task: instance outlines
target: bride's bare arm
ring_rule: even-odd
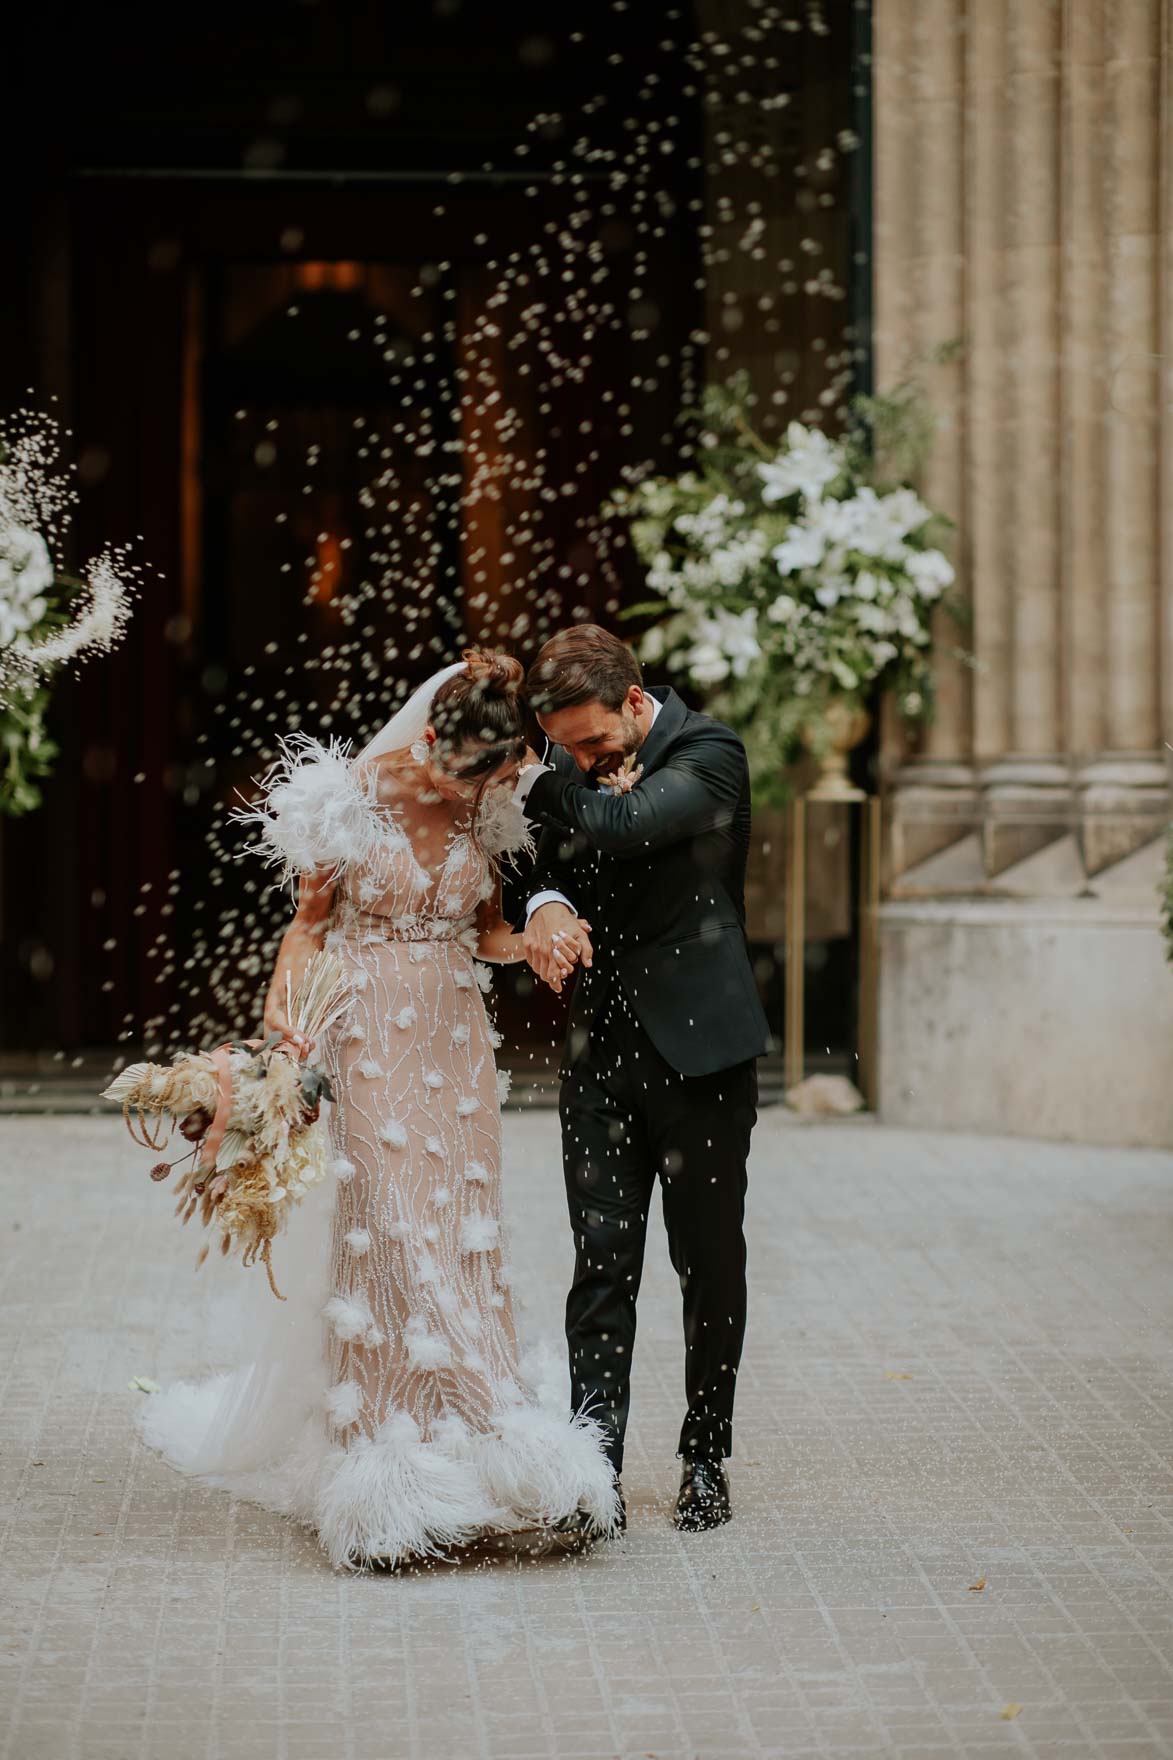
[[[491,897],[478,907],[476,918],[477,939],[476,956],[489,963],[513,963],[524,959],[523,936],[514,932],[502,915],[501,886],[498,882]]]
[[[267,1033],[278,1032],[301,1052],[311,1048],[311,1043],[293,1029],[287,1015],[287,995],[296,991],[309,960],[322,947],[333,904],[336,882],[319,873],[303,875],[300,879],[297,910],[281,942],[264,1010],[264,1028]]]

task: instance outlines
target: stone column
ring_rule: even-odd
[[[1105,744],[1105,693],[1101,671],[1104,636],[1104,585],[1107,574],[1105,510],[1105,410],[1109,394],[1108,364],[1103,347],[1108,295],[1106,211],[1102,156],[1106,99],[1106,36],[1102,5],[1069,5],[1066,20],[1068,51],[1060,120],[1060,152],[1066,175],[1066,221],[1062,242],[1061,280],[1071,294],[1062,307],[1063,403],[1060,439],[1061,479],[1065,486],[1060,531],[1060,566],[1067,596],[1063,664],[1066,675],[1078,684],[1066,691],[1064,705],[1067,745],[1072,751],[1098,752]]]
[[[876,383],[883,391],[914,371],[925,381],[938,421],[935,445],[926,469],[924,492],[930,503],[960,523],[965,503],[964,449],[966,386],[962,358],[933,359],[942,344],[959,342],[965,329],[964,238],[964,37],[957,27],[956,6],[916,0],[888,0],[877,9],[874,47]],[[947,613],[938,614],[937,713],[916,751],[911,751],[891,716],[884,731],[886,783],[895,790],[892,865],[900,873],[956,841],[976,819],[977,797],[972,760],[972,697],[970,669],[948,651],[960,648],[957,627]]]
[[[1103,721],[1100,748],[1081,760],[1078,774],[1083,850],[1088,873],[1096,874],[1156,834],[1166,810],[1167,773],[1161,746],[1162,560],[1161,476],[1169,466],[1167,413],[1162,423],[1162,310],[1168,307],[1168,186],[1168,115],[1162,116],[1163,82],[1167,101],[1169,16],[1167,3],[1112,5],[1108,40],[1095,43],[1102,60],[1104,126],[1101,135],[1105,272],[1104,525]]]
[[[1159,309],[1158,392],[1161,427],[1161,483],[1160,506],[1161,606],[1160,675],[1162,682],[1162,741],[1173,741],[1173,495],[1170,491],[1170,476],[1173,471],[1173,10],[1166,6],[1162,14],[1160,53],[1161,102],[1159,111],[1160,203],[1158,213],[1158,233],[1164,245],[1159,266],[1161,293]]]
[[[1071,836],[1085,875],[1095,875],[1154,836],[1168,797],[1161,720],[1168,731],[1173,654],[1173,536],[1160,481],[1173,453],[1173,374],[1167,370],[1171,332],[1169,2],[1161,0],[875,0],[877,383],[898,380],[908,360],[961,336],[963,363],[928,379],[941,430],[923,492],[958,522],[954,554],[973,609],[971,684],[947,653],[937,661],[943,712],[911,760],[891,733],[885,748],[894,791],[890,848],[897,877],[980,823],[949,872],[954,888],[992,886],[1049,843]],[[940,816],[937,830],[916,825],[926,808]]]

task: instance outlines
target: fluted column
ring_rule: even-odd
[[[1004,231],[1006,315],[1009,323],[1009,507],[1013,536],[1008,565],[1012,619],[1011,746],[1021,753],[1050,756],[1060,750],[1059,578],[1058,561],[1059,500],[1058,457],[1060,426],[1059,385],[1059,52],[1060,0],[1036,0],[1009,7],[1007,119],[1014,157]]]
[[[1031,0],[1006,6],[1002,44],[991,44],[985,7],[968,9],[971,23],[982,13],[985,55],[975,65],[971,100],[998,164],[997,201],[987,218],[1000,331],[997,362],[975,360],[974,374],[993,371],[999,383],[998,441],[994,467],[999,475],[999,507],[1004,635],[994,635],[1006,675],[999,696],[998,743],[985,743],[994,729],[980,726],[977,754],[983,788],[983,849],[986,873],[995,876],[1062,834],[1070,810],[1069,771],[1062,755],[1059,544],[1060,342],[1060,135],[1061,0]],[[974,188],[975,202],[989,201],[990,191]]]
[[[966,442],[967,524],[963,542],[968,565],[966,577],[976,628],[981,625],[983,653],[974,684],[974,749],[984,754],[1003,752],[1011,747],[1010,664],[1012,628],[1008,539],[1010,531],[1008,449],[1010,422],[1008,309],[1004,298],[1002,224],[1008,197],[1011,153],[1006,105],[1009,0],[979,6],[967,20],[964,0],[958,0],[956,23],[966,33],[965,176],[964,196],[966,301],[965,362],[968,397]]]
[[[1167,6],[1138,0],[1109,0],[1104,10],[1104,127],[1103,131],[1106,395],[1104,401],[1104,526],[1103,731],[1098,750],[1081,757],[1078,780],[1083,847],[1088,870],[1094,874],[1157,832],[1165,807],[1166,770],[1161,747],[1161,307],[1168,294],[1162,223],[1162,46],[1168,29]]]
[[[1107,175],[1108,349],[1111,377],[1105,411],[1107,447],[1107,743],[1112,749],[1133,750],[1156,745],[1158,738],[1158,655],[1153,639],[1157,601],[1158,375],[1155,368],[1159,339],[1157,315],[1161,242],[1158,236],[1159,142],[1159,41],[1162,6],[1117,0],[1110,7],[1110,58],[1107,65],[1108,121],[1104,144]]]
[[[970,762],[980,782],[981,864],[989,880],[1065,832],[1076,834],[1086,871],[1094,874],[1153,835],[1168,804],[1165,753],[1173,685],[1173,542],[1167,476],[1173,449],[1173,271],[1168,0],[876,0],[878,380],[899,378],[900,360],[962,333],[965,354],[958,385],[938,381],[931,390],[942,425],[926,496],[958,519],[956,554],[973,609],[972,714],[958,713],[953,662],[939,660],[946,714],[915,762],[896,769],[893,848],[898,869],[933,846],[902,833],[902,820],[922,799],[932,763],[948,757],[958,778]],[[888,739],[889,766],[903,757],[898,742]]]
[[[1161,633],[1159,644],[1162,687],[1161,717],[1162,744],[1173,743],[1173,491],[1173,281],[1173,8],[1167,6],[1162,9],[1160,51],[1159,159],[1160,163],[1158,229],[1164,247],[1160,265],[1161,291],[1159,315],[1160,335],[1158,369],[1159,386],[1161,475],[1160,479]]]
[[[1105,525],[1105,413],[1109,392],[1109,369],[1103,346],[1108,288],[1103,143],[1106,124],[1106,44],[1103,6],[1067,0],[1064,21],[1066,64],[1060,129],[1062,162],[1065,169],[1065,221],[1062,246],[1062,276],[1066,296],[1062,305],[1063,401],[1060,437],[1063,496],[1059,554],[1066,595],[1063,667],[1072,684],[1064,698],[1067,746],[1071,751],[1094,752],[1104,746],[1106,692],[1102,664],[1105,635],[1106,530]]]
[[[924,0],[889,0],[877,10],[875,52],[876,381],[884,390],[914,369],[925,381],[939,424],[923,487],[929,503],[960,524],[964,506],[965,377],[961,358],[933,359],[942,344],[960,341],[965,326],[963,176],[964,41],[954,4]],[[894,866],[902,871],[954,841],[975,816],[976,800],[971,756],[971,676],[967,666],[948,652],[960,646],[954,621],[942,610],[935,621],[939,649],[936,716],[912,753],[892,720],[885,730],[888,781],[897,791],[898,810],[893,820]]]

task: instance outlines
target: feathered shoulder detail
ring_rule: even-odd
[[[479,808],[476,827],[477,840],[486,853],[497,863],[503,858],[534,854],[535,845],[524,814],[512,797],[512,790],[502,785],[485,791]]]
[[[307,734],[294,734],[280,742],[280,756],[260,780],[265,796],[250,808],[239,809],[231,815],[237,822],[259,828],[260,838],[251,848],[269,865],[281,867],[282,882],[325,867],[335,879],[345,868],[366,862],[405,834],[377,812],[376,775],[372,766],[357,770],[351,758],[349,742],[332,738],[326,745]]]

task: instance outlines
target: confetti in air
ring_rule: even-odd
[[[649,593],[624,521],[607,512],[618,490],[684,467],[696,441],[678,419],[709,384],[752,369],[756,429],[775,443],[791,420],[837,432],[857,385],[861,350],[852,291],[859,269],[847,216],[854,169],[852,5],[749,2],[733,24],[715,5],[657,8],[654,29],[640,8],[612,0],[586,13],[590,31],[555,27],[518,47],[522,64],[597,68],[597,84],[570,107],[537,106],[507,158],[440,178],[429,196],[433,239],[455,238],[469,213],[468,252],[411,263],[287,265],[289,293],[263,346],[291,337],[308,376],[327,345],[361,390],[349,404],[307,377],[303,407],[286,408],[245,390],[226,418],[233,471],[252,512],[246,575],[224,592],[233,635],[202,651],[190,755],[169,782],[181,803],[178,859],[167,880],[136,905],[158,1003],[117,1020],[124,1042],[156,1058],[256,1019],[290,901],[258,863],[241,859],[249,836],[230,811],[255,799],[255,783],[292,737],[361,744],[421,679],[473,642],[505,646],[526,662],[552,631],[578,619],[608,622]],[[268,542],[256,541],[257,506],[269,508]],[[485,193],[521,191],[498,210]]]

